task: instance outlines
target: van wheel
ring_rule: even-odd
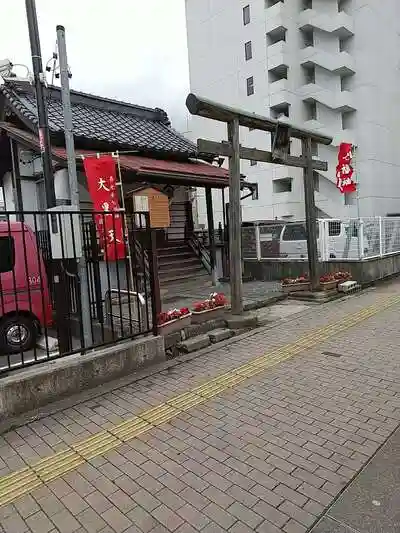
[[[3,319],[0,323],[0,350],[4,353],[18,353],[29,350],[35,345],[37,337],[37,329],[34,321],[27,317],[19,315]]]

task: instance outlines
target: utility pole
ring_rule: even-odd
[[[57,40],[58,56],[60,67],[60,79],[64,121],[65,137],[68,170],[69,182],[71,205],[77,213],[80,211],[79,189],[76,167],[76,159],[73,132],[72,112],[70,96],[69,75],[65,34],[65,27],[59,24],[56,29],[57,33]],[[90,316],[90,304],[88,292],[88,282],[84,249],[82,249],[81,256],[78,261],[78,273],[80,285],[81,314],[83,335],[85,347],[90,347],[93,343]],[[78,213],[78,230],[82,236],[80,240],[83,245],[83,234],[81,224],[83,221]],[[75,215],[71,218],[75,221]]]
[[[65,139],[69,180],[71,205],[75,207],[79,210],[79,192],[76,165],[76,159],[74,143],[73,130],[72,113],[70,97],[69,76],[69,72],[66,47],[65,28],[61,25],[57,25],[56,29],[57,33],[57,42],[58,56],[60,68],[60,77],[63,112],[65,135]]]
[[[46,200],[46,207],[51,208],[56,206],[56,202],[50,140],[48,124],[47,107],[45,96],[45,77],[43,71],[38,25],[35,0],[26,0],[26,12],[29,32],[35,88],[38,114],[38,134],[42,161]]]
[[[42,163],[45,190],[46,208],[50,210],[56,208],[56,200],[49,129],[45,88],[45,76],[43,70],[35,0],[25,0],[31,50],[34,79],[38,120],[38,134]],[[60,354],[71,350],[71,337],[68,331],[68,303],[65,290],[61,283],[64,272],[62,261],[53,257],[51,263],[52,280],[58,319],[57,324],[57,335]],[[51,234],[55,234],[59,232],[57,216],[53,213],[49,218]]]

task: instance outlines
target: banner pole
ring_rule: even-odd
[[[125,236],[125,240],[127,251],[127,255],[129,271],[130,278],[131,284],[132,289],[135,289],[134,282],[133,269],[132,258],[129,239],[129,234],[126,216],[125,201],[123,188],[122,175],[121,169],[119,152],[118,151],[114,154],[116,155],[117,163],[119,184],[121,191],[121,204],[124,215]]]
[[[357,218],[360,219],[360,184],[359,175],[357,169],[357,160],[356,158],[357,150],[356,146],[353,146],[353,165],[354,171],[356,178],[356,194],[357,214]]]

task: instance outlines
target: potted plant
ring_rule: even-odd
[[[344,281],[348,281],[352,279],[352,276],[350,272],[346,271],[340,271],[334,273],[336,281],[337,279],[339,283]]]
[[[303,275],[293,278],[284,278],[281,283],[282,283],[282,288],[283,292],[287,293],[301,291],[308,291],[310,288],[309,278],[307,274],[301,274]]]
[[[338,283],[338,279],[336,277],[335,273],[326,273],[320,277],[320,285],[321,289],[326,291],[331,290],[336,288]]]
[[[208,299],[202,301],[195,304],[192,309],[192,323],[197,324],[204,322],[208,320],[212,320],[217,318],[223,315],[225,308],[227,304],[227,299],[223,293],[212,293]]]
[[[162,335],[167,335],[174,332],[179,331],[184,328],[189,326],[191,322],[191,314],[188,308],[185,307],[180,309],[173,309],[165,312],[161,312],[158,317],[158,333]]]

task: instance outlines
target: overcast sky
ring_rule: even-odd
[[[55,47],[57,23],[66,27],[68,60],[72,73],[71,88],[153,107],[162,107],[168,111],[174,127],[183,131],[186,127],[185,99],[189,89],[187,59],[184,0],[76,0],[36,0],[43,60],[45,64],[50,58]],[[14,63],[24,63],[32,69],[24,0],[6,0],[7,7],[3,14],[0,32],[0,59],[8,58]],[[15,70],[22,76],[24,69]]]

